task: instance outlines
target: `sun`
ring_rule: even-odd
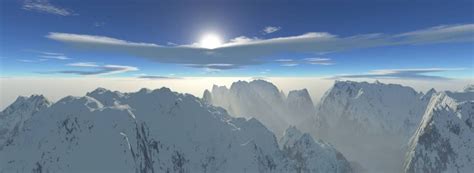
[[[221,44],[222,46],[222,41],[218,34],[210,33],[209,34],[205,34],[202,38],[201,36],[200,44],[199,42],[200,47],[208,49],[213,49],[219,47]]]

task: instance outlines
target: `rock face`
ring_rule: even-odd
[[[333,148],[325,144],[315,141],[308,135],[298,136],[293,144],[280,149],[274,134],[254,118],[248,119],[230,117],[224,109],[214,107],[191,95],[175,93],[166,88],[154,90],[143,89],[134,93],[119,93],[100,88],[82,97],[66,97],[51,105],[43,106],[34,113],[27,112],[23,115],[31,117],[26,121],[22,121],[24,130],[16,136],[0,150],[0,172],[158,172],[351,172],[346,159]],[[23,106],[16,106],[16,102],[4,111],[6,116],[20,111]]]
[[[0,114],[0,149],[5,145],[11,143],[16,136],[23,131],[24,123],[30,119],[38,112],[47,108],[52,104],[44,96],[40,95],[33,95],[29,97],[25,97],[21,96],[17,98],[17,100],[4,110]]]
[[[214,85],[211,92],[205,92],[202,98],[210,104],[221,107],[227,110],[229,114],[235,117],[252,117],[257,119],[261,122],[278,136],[281,136],[287,127],[294,125],[306,132],[313,130],[316,124],[315,109],[312,101],[307,90],[306,89],[300,90],[290,91],[287,98],[285,96],[276,86],[269,82],[262,80],[255,80],[250,82],[242,81],[234,82],[229,89],[224,86],[218,86]]]
[[[351,172],[351,168],[349,162],[344,158],[342,154],[335,149],[330,145],[321,141],[316,141],[307,133],[302,133],[297,129],[293,126],[285,130],[284,136],[280,140],[280,144],[282,144],[283,151],[287,157],[300,162],[292,164],[294,170],[295,169],[299,172]],[[308,167],[310,164],[312,168]]]
[[[384,84],[376,81],[375,83],[344,81],[336,81],[332,88],[328,90],[322,98],[317,108],[318,109],[317,116],[322,121],[326,121],[319,129],[317,135],[336,146],[349,160],[356,161],[371,172],[401,172],[405,149],[409,139],[416,129],[420,121],[430,97],[435,91],[429,91],[426,95],[418,92],[409,87],[393,84]]]
[[[464,92],[444,92],[436,94],[431,100],[420,124],[418,128],[410,141],[408,153],[407,151],[404,167],[406,173],[420,173],[429,172],[433,173],[450,172],[472,172],[474,169],[474,129],[473,125],[474,121],[474,92],[467,90]]]

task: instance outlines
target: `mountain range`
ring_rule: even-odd
[[[468,172],[474,169],[474,131],[473,127],[474,87],[468,85],[464,91],[438,91],[431,89],[424,94],[404,85],[346,81],[336,81],[315,106],[307,89],[293,90],[285,93],[267,80],[235,81],[230,88],[214,85],[211,90],[205,90],[202,98],[174,92],[167,88],[151,90],[143,89],[136,92],[126,93],[99,88],[81,97],[68,96],[54,103],[39,95],[20,97],[0,113],[0,172],[299,172]]]
[[[52,104],[42,96],[21,97],[1,113],[2,120],[11,121],[3,134],[4,138],[0,152],[0,172],[153,172],[341,172],[351,172],[350,165],[343,155],[330,145],[316,141],[307,134],[292,137],[292,142],[280,147],[274,134],[255,118],[236,118],[229,116],[224,109],[212,106],[191,95],[175,93],[167,88],[152,90],[145,89],[132,93],[121,93],[99,88],[82,97],[66,97]]]

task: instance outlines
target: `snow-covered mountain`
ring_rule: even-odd
[[[412,173],[417,173],[432,172],[430,173],[471,172],[474,170],[474,129],[473,125],[474,121],[474,92],[471,90],[465,90],[465,92],[442,92],[435,95],[431,100],[428,106],[420,124],[416,132],[411,139],[404,166],[405,172]]]
[[[351,170],[349,163],[344,157],[341,153],[336,150],[330,145],[322,141],[316,141],[312,138],[310,134],[301,132],[293,126],[288,128],[285,132],[283,136],[280,140],[280,144],[282,144],[283,151],[287,157],[291,158],[294,160],[301,160],[298,162],[291,165],[299,172],[350,172]],[[309,165],[317,165],[310,169]]]
[[[416,129],[419,123],[432,94],[436,92],[434,89],[427,92],[427,94],[419,93],[412,88],[395,84],[384,84],[377,81],[374,83],[346,81],[336,81],[332,88],[328,90],[322,98],[317,107],[317,117],[322,121],[326,121],[319,129],[316,135],[335,145],[349,160],[356,161],[371,172],[401,172],[405,148],[409,139]]]
[[[21,96],[16,99],[17,100],[0,113],[0,149],[5,145],[12,142],[15,137],[23,130],[24,123],[30,119],[38,112],[49,107],[51,104],[44,96],[40,95],[33,95],[30,97],[25,97]]]
[[[42,107],[33,113],[23,114],[30,117],[27,121],[21,121],[24,129],[0,150],[0,172],[168,172],[351,172],[350,166],[344,157],[332,147],[323,143],[314,141],[308,134],[298,137],[292,145],[286,145],[285,149],[280,148],[274,135],[256,119],[234,118],[221,108],[214,107],[191,95],[175,93],[166,88],[154,90],[143,89],[134,93],[119,93],[100,88],[82,97],[66,97],[50,106]],[[4,111],[9,115],[13,112],[19,112],[22,107],[13,104]],[[278,102],[278,97],[266,92],[268,99]]]
[[[436,90],[430,90],[426,95],[417,92],[412,88],[395,84],[384,84],[377,81],[374,83],[345,81],[336,81],[333,87],[325,93],[318,107],[318,115],[325,118],[330,127],[337,127],[342,125],[353,129],[350,130],[365,134],[400,134],[409,137],[417,126],[429,100],[423,98],[431,96]]]
[[[253,117],[259,120],[267,127],[279,136],[291,125],[295,125],[300,129],[306,132],[313,130],[316,123],[315,108],[307,90],[306,89],[291,91],[289,92],[288,97],[274,85],[272,83],[262,80],[254,80],[250,82],[242,81],[234,82],[229,89],[224,86],[218,86],[214,85],[211,91],[206,90],[203,95],[203,100],[213,105],[222,107],[228,111],[231,116],[238,117]]]

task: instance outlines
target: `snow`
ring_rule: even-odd
[[[342,81],[336,81],[332,88],[327,91],[317,106],[317,116],[321,122],[315,135],[335,145],[349,160],[358,162],[362,167],[370,172],[401,172],[403,156],[408,140],[416,129],[424,112],[430,96],[417,92],[412,88],[395,84],[385,84],[377,81],[373,83],[364,82]]]
[[[176,93],[167,88],[152,90],[145,89],[132,93],[112,92],[101,87],[82,97],[66,97],[46,108],[37,111],[29,120],[24,122],[24,130],[16,136],[12,142],[0,149],[0,172],[149,172],[297,172],[301,170],[310,170],[314,172],[350,172],[350,166],[340,154],[333,148],[314,141],[309,135],[303,135],[293,147],[297,151],[280,149],[274,134],[255,118],[236,118],[229,116],[224,109],[212,106],[191,95]],[[303,158],[296,158],[286,153],[303,153]],[[15,112],[17,108],[14,104],[3,112]]]
[[[24,123],[34,116],[37,112],[47,108],[52,104],[44,96],[40,95],[33,95],[29,97],[25,97],[21,96],[17,98],[17,100],[4,110],[0,114],[0,149],[7,143],[11,143],[14,137],[20,133],[23,129]]]
[[[420,172],[471,172],[474,168],[474,128],[472,124],[474,121],[474,93],[467,89],[465,92],[445,92],[437,93],[431,100],[420,124],[417,130],[411,139],[405,162],[405,172],[413,173]]]

